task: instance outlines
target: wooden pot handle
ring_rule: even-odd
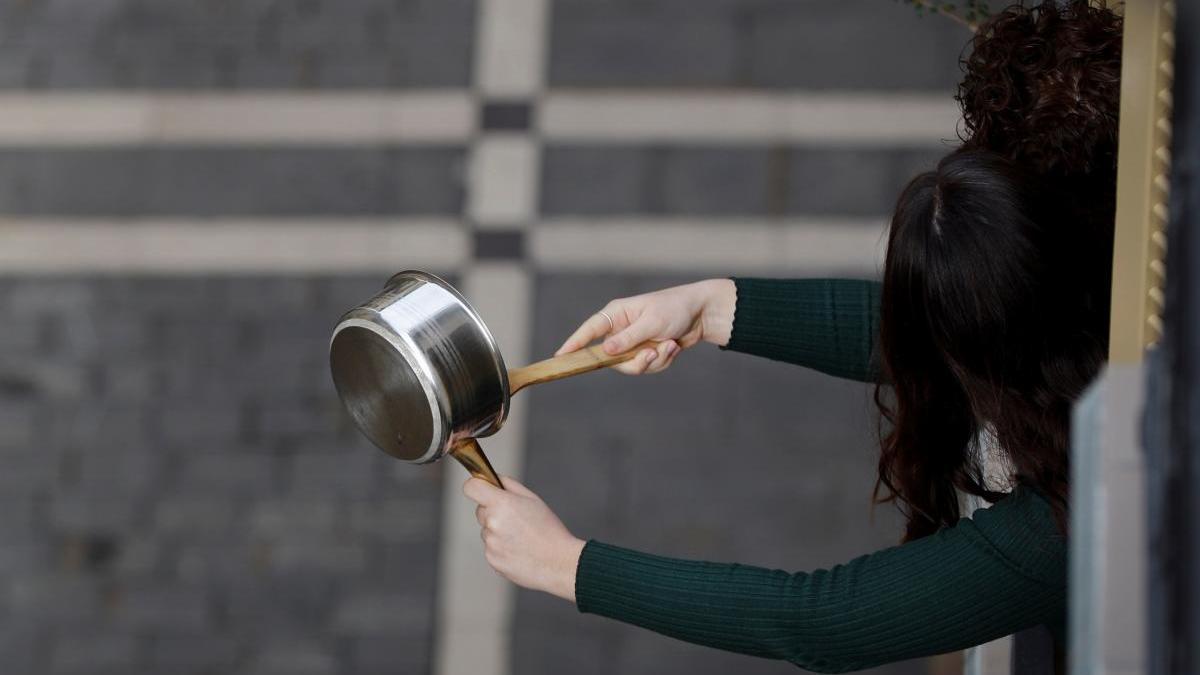
[[[613,355],[605,353],[601,343],[570,353],[548,359],[522,367],[509,370],[508,375],[511,395],[528,386],[560,379],[616,365],[630,360],[647,348],[657,348],[658,342],[648,341],[640,344],[632,349]]]
[[[505,489],[498,475],[493,468],[476,439],[468,438],[459,442],[450,448],[449,454],[461,463],[472,476],[482,479],[501,489]]]

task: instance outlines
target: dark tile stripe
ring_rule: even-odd
[[[533,107],[529,101],[493,101],[484,103],[480,116],[482,128],[486,131],[526,131],[532,127]]]
[[[206,88],[309,88],[466,86],[470,81],[476,0],[393,0],[384,3],[361,0],[251,0],[235,2],[135,2],[128,0],[87,0],[83,2],[8,2],[3,8],[4,40],[0,41],[0,88],[102,89],[125,88],[185,89]]]
[[[167,147],[163,148],[55,149],[0,149],[0,213],[18,215],[138,216],[143,215],[230,216],[458,214],[462,199],[462,149],[454,147],[386,148]]]
[[[545,215],[753,215],[760,216],[793,214],[822,215],[877,216],[890,213],[900,189],[919,171],[931,169],[946,150],[785,147],[737,147],[580,146],[554,145],[544,150],[541,194],[542,210]]]
[[[481,230],[474,233],[474,254],[477,259],[486,260],[523,260],[526,255],[526,242],[525,233],[519,230]]]
[[[602,3],[591,0],[560,0],[554,4],[548,77],[554,86],[738,86],[833,89],[946,90],[958,82],[958,56],[972,35],[962,27],[941,17],[921,17],[909,6],[872,0],[839,0],[835,2],[781,2],[777,0],[650,0],[634,3]]]

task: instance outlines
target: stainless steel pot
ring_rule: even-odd
[[[508,416],[511,394],[527,386],[605,367],[631,359],[649,343],[615,356],[606,355],[598,345],[508,372],[496,341],[478,314],[455,288],[436,276],[422,271],[407,271],[394,275],[379,294],[345,314],[336,326],[330,344],[331,373],[340,398],[360,430],[379,448],[398,459],[418,463],[432,462],[450,453],[473,473],[500,486],[500,481],[475,439],[496,433]]]

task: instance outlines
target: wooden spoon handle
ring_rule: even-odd
[[[530,385],[556,380],[604,368],[630,360],[643,350],[657,348],[658,342],[647,341],[629,350],[613,355],[605,353],[601,343],[574,352],[510,370],[508,374],[511,395]]]
[[[494,470],[476,439],[469,438],[459,442],[450,448],[449,454],[461,463],[472,476],[483,479],[499,488],[504,489],[498,474]]]

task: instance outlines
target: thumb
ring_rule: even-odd
[[[605,340],[603,346],[606,353],[613,355],[626,351],[656,336],[660,328],[657,321],[643,316],[628,327],[616,333]]]
[[[524,485],[514,478],[507,475],[502,475],[501,480],[507,491],[519,496],[537,498],[537,495]]]
[[[488,506],[504,496],[504,491],[481,478],[471,477],[464,484],[462,490],[464,495],[472,501],[484,506]],[[507,487],[507,478],[502,481]]]

